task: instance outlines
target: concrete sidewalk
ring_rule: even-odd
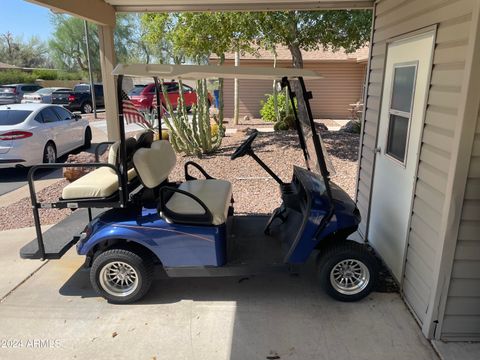
[[[357,303],[340,303],[329,298],[319,289],[311,264],[298,276],[279,274],[254,277],[241,281],[237,278],[166,279],[159,273],[150,294],[138,304],[120,306],[109,304],[95,295],[90,286],[88,272],[81,269],[83,258],[76,255],[73,249],[62,259],[50,261],[41,267],[38,261],[22,260],[18,259],[18,248],[34,236],[31,229],[0,233],[0,268],[9,270],[1,272],[2,293],[7,295],[0,304],[0,333],[2,338],[10,341],[11,346],[0,348],[0,359],[93,359],[171,359],[214,360],[218,359],[249,360],[272,358],[307,360],[350,359],[354,360],[423,359],[438,359],[429,343],[423,336],[398,294],[373,293],[369,298]]]

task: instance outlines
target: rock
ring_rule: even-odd
[[[244,121],[249,121],[250,119],[251,118],[247,115],[246,114],[243,118]]]
[[[324,131],[328,131],[328,127],[323,123],[316,123],[316,128],[319,130]]]
[[[340,132],[351,133],[358,134],[360,133],[361,125],[359,121],[357,120],[351,120],[339,129]]]
[[[64,178],[70,182],[72,182],[92,171],[96,169],[92,167],[71,167],[63,169],[63,174]],[[95,163],[95,155],[91,153],[85,152],[81,152],[77,154],[70,154],[65,162],[65,163],[70,164],[76,164]],[[106,154],[109,152],[105,152],[105,153],[101,155],[99,161],[103,163],[107,162],[108,155]]]

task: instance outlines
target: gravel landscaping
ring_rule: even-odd
[[[255,161],[247,156],[232,161],[229,156],[247,136],[243,129],[250,127],[259,127],[253,122],[236,127],[240,129],[234,134],[226,136],[219,151],[214,155],[207,155],[200,159],[194,157],[178,156],[177,166],[170,179],[180,181],[184,179],[183,164],[187,161],[192,160],[200,163],[211,176],[232,181],[235,203],[235,210],[237,214],[268,214],[280,204],[280,196],[277,184]],[[303,156],[298,143],[298,138],[295,131],[286,132],[260,133],[253,145],[254,151],[277,174],[285,181],[289,181],[292,175],[292,165],[304,166]],[[344,189],[350,196],[354,196],[357,167],[359,136],[354,134],[324,131],[322,135],[326,147],[336,171],[332,177],[333,181]],[[0,230],[33,226],[33,219],[30,201],[28,197],[16,203],[0,209]],[[62,210],[40,209],[42,224],[54,224],[70,214],[72,210],[66,209]],[[38,197],[46,201],[53,201],[57,199],[67,182],[63,180],[39,192]]]

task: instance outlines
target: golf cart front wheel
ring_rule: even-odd
[[[111,303],[122,304],[132,303],[141,299],[148,291],[152,283],[153,271],[153,265],[151,261],[143,258],[137,254],[128,250],[118,249],[112,249],[102,253],[95,258],[90,271],[90,280],[92,285],[96,292]]]
[[[352,241],[345,241],[340,244],[335,245],[329,248],[320,258],[318,264],[318,271],[321,285],[330,296],[337,300],[348,302],[357,301],[367,296],[373,289],[377,279],[377,260],[363,245]]]

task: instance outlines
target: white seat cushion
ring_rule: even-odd
[[[224,180],[209,179],[205,180],[193,180],[184,182],[178,188],[198,197],[203,202],[213,215],[212,225],[218,225],[225,223],[228,216],[228,210],[231,203],[232,193],[232,184]],[[204,214],[204,209],[193,199],[185,195],[178,193],[174,193],[165,206],[170,210],[179,214],[193,215]]]
[[[118,178],[117,174],[110,168],[106,167],[101,167],[83,176],[65,187],[62,192],[62,198],[67,200],[72,199],[95,198],[105,198],[110,196],[119,189]],[[137,175],[134,169],[130,169],[128,172],[128,179],[131,180]]]

